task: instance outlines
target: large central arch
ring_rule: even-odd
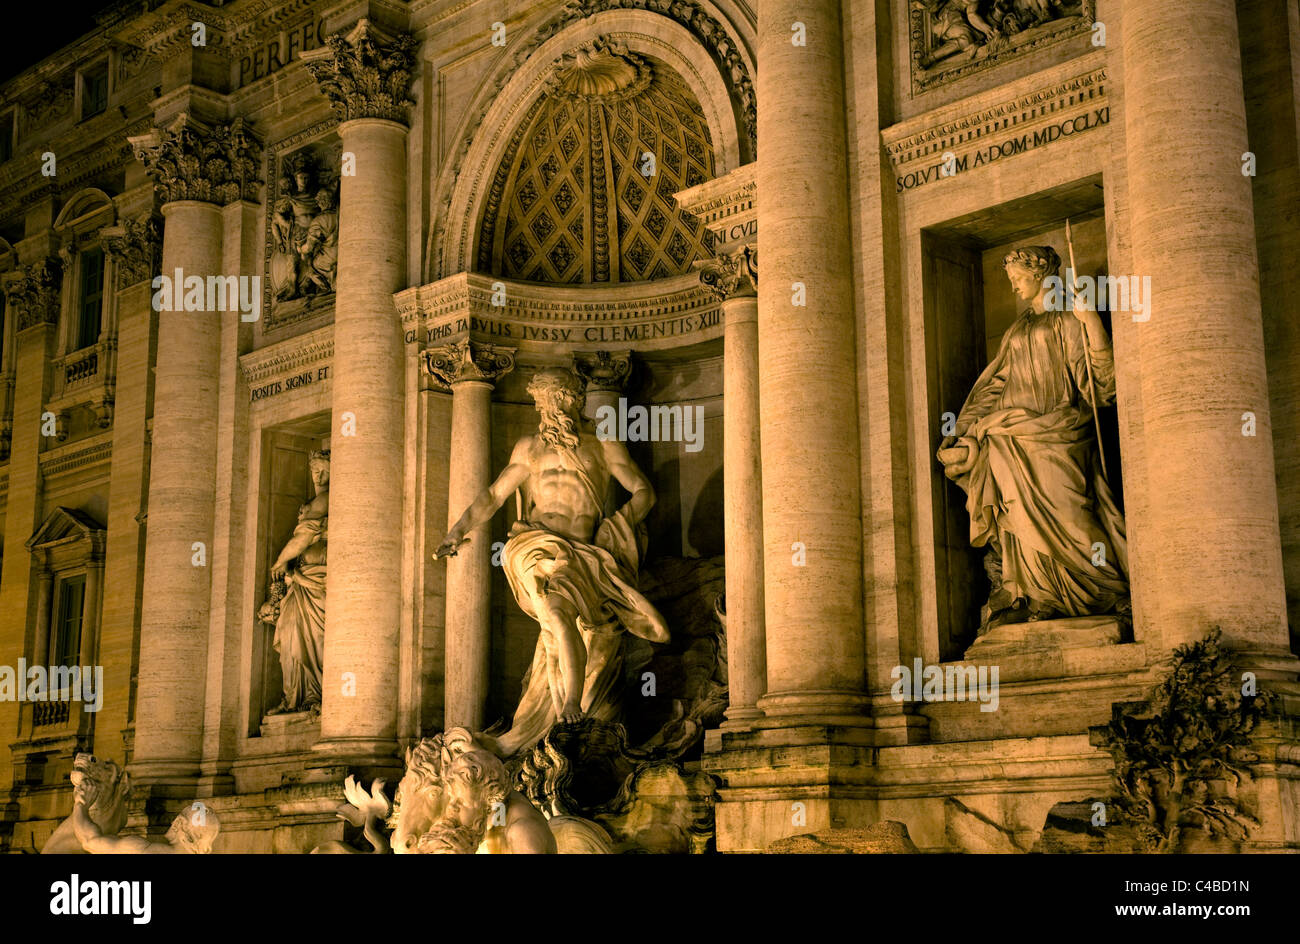
[[[546,90],[553,68],[567,52],[599,39],[615,41],[630,51],[665,63],[687,86],[702,109],[713,140],[716,173],[720,176],[753,159],[753,141],[747,108],[736,100],[727,77],[722,71],[713,51],[690,29],[668,17],[647,11],[618,9],[601,12],[563,27],[535,48],[518,67],[511,56],[505,54],[490,78],[496,81],[509,74],[503,85],[491,80],[484,82],[484,91],[470,109],[458,135],[463,152],[444,164],[435,182],[435,213],[426,260],[425,282],[475,268],[476,230],[488,199],[492,177],[517,126]],[[728,32],[723,41],[746,83],[750,67],[737,50],[743,48]],[[536,34],[521,41],[518,57],[536,38]],[[711,25],[721,32],[722,26],[711,19]]]

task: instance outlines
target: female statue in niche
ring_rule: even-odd
[[[997,353],[975,383],[957,419],[953,434],[944,439],[938,454],[945,473],[967,493],[971,545],[987,548],[985,565],[993,587],[979,629],[980,635],[1003,623],[1128,611],[1127,550],[1124,521],[1102,471],[1094,425],[1093,408],[1111,403],[1116,393],[1112,345],[1098,314],[1076,295],[1072,310],[1049,303],[1062,293],[1043,283],[1059,273],[1060,256],[1049,246],[1026,246],[1007,254],[1003,263],[1014,293],[1027,306],[1006,332]]]
[[[259,611],[259,620],[275,626],[274,645],[279,654],[283,681],[283,699],[268,715],[307,710],[318,712],[320,708],[324,641],[329,462],[329,450],[310,453],[309,466],[316,496],[300,507],[294,532],[271,568],[269,598]]]

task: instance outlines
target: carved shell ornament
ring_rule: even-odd
[[[589,103],[617,101],[633,97],[645,91],[653,77],[652,68],[644,59],[630,52],[621,44],[605,38],[598,38],[567,53],[555,64],[548,85],[551,92],[561,97]]]

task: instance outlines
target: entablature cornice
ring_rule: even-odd
[[[947,151],[959,156],[995,144],[1000,144],[1055,123],[1106,105],[1107,72],[1103,49],[1094,53],[906,120],[881,130],[881,143],[896,170],[910,165],[934,163]]]
[[[239,360],[241,371],[250,387],[257,387],[277,378],[292,376],[309,368],[327,364],[332,360],[333,348],[333,324],[300,335],[268,345],[241,356]]]
[[[394,299],[403,321],[414,314],[423,328],[422,343],[439,344],[466,334],[480,340],[514,344],[520,348],[564,352],[614,344],[637,351],[669,349],[721,338],[722,329],[717,300],[695,272],[649,282],[578,286],[547,285],[512,281],[478,273],[463,273],[394,294]]]
[[[715,248],[726,249],[739,244],[757,244],[756,163],[752,162],[741,166],[727,174],[677,193],[675,197],[680,207],[702,221],[715,234]]]

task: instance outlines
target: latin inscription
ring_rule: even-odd
[[[720,313],[717,309],[667,320],[648,323],[619,325],[615,324],[565,327],[526,325],[494,321],[477,317],[460,318],[427,328],[426,342],[436,342],[466,332],[506,339],[563,343],[604,343],[653,340],[660,338],[677,337],[713,328],[720,324]]]
[[[311,20],[292,29],[287,30],[278,37],[240,58],[237,88],[261,80],[296,60],[298,53],[317,48],[321,45],[320,24],[319,20]]]
[[[254,388],[250,392],[250,402],[255,402],[328,379],[330,366],[323,366],[316,369],[305,371],[291,377],[276,381]]]
[[[1109,105],[1089,113],[1072,118],[1032,133],[1027,133],[998,144],[994,144],[975,152],[973,161],[970,154],[965,154],[949,162],[945,170],[945,161],[939,160],[931,166],[896,177],[896,192],[901,193],[935,181],[952,177],[968,170],[1048,144],[1061,138],[1081,133],[1109,122]]]

